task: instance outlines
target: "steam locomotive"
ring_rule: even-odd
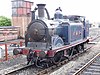
[[[47,10],[45,7],[45,4],[37,4],[37,8],[34,9],[34,11],[32,11],[32,20],[30,24],[29,24],[27,28],[27,32],[25,36],[25,43],[26,47],[24,48],[17,48],[13,50],[14,55],[19,54],[26,54],[27,56],[27,64],[31,63],[30,62],[35,64],[35,65],[39,67],[40,66],[46,66],[50,64],[57,64],[64,58],[70,59],[73,55],[78,54],[76,53],[84,52],[84,45],[90,40],[87,38],[89,34],[89,25],[86,21],[84,16],[74,15],[64,16],[60,7],[58,8],[54,14],[54,18],[51,19]],[[35,13],[37,9],[38,11],[38,17],[35,16]],[[45,15],[47,15],[47,18],[45,18]]]

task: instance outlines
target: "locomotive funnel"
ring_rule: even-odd
[[[44,18],[44,14],[45,6],[47,4],[37,4],[38,8],[38,14],[39,18]]]

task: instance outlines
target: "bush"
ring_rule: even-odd
[[[0,16],[0,26],[11,26],[11,19],[8,18],[4,16]]]

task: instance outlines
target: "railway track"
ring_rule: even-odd
[[[26,63],[22,64],[16,66],[11,67],[13,68],[9,68],[2,70],[0,70],[0,75],[41,75],[46,74],[51,71],[51,72],[56,69],[69,62],[69,60],[63,60],[65,61],[63,61],[60,63],[56,65],[54,65],[50,67],[45,69],[41,69],[37,68],[32,65],[27,65],[25,64]],[[74,55],[70,60],[72,60],[78,57],[79,56],[84,54],[85,53],[81,53]],[[84,50],[87,50],[94,46],[95,45],[92,45],[87,48]],[[98,42],[98,40],[95,41]]]
[[[100,53],[99,53],[95,56],[93,57],[95,58],[93,58],[88,62],[85,64],[84,63],[82,64],[77,68],[73,71],[68,74],[69,75],[100,75]],[[75,71],[76,70],[78,71]]]
[[[56,65],[50,66],[52,67],[42,69],[34,67],[34,65],[25,65],[25,63],[23,64],[18,65],[11,68],[6,69],[1,71],[0,74],[3,75],[40,75],[47,74],[58,68],[59,68],[64,65],[68,63],[69,61],[69,60],[65,60]],[[80,53],[75,55],[70,59],[70,61],[73,60],[79,56],[84,54],[85,53]],[[84,50],[87,50],[91,48],[92,46],[89,47]]]

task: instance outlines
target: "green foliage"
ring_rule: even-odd
[[[4,16],[0,16],[0,26],[11,26],[11,19],[8,18]]]

